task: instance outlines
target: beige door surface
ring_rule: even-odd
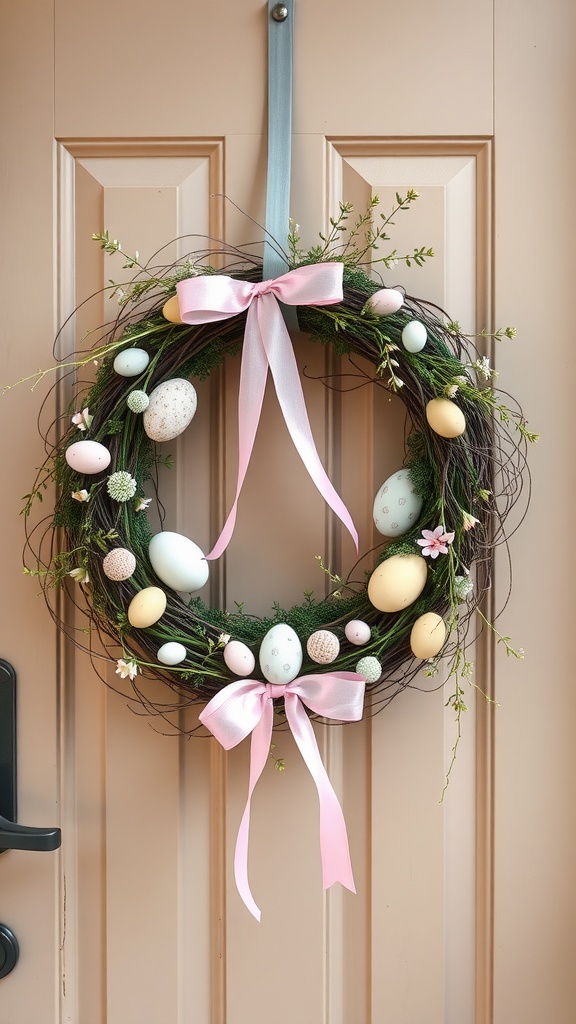
[[[500,702],[495,711],[471,691],[456,765],[445,800],[439,802],[456,730],[444,693],[410,689],[370,722],[317,734],[347,819],[358,892],[321,891],[315,793],[287,733],[277,733],[275,754],[286,759],[286,772],[267,769],[256,792],[251,843],[251,880],[264,917],[258,926],[238,899],[231,873],[233,845],[247,786],[247,750],[224,754],[213,741],[179,737],[100,682],[88,659],[63,643],[22,564],[21,501],[42,458],[35,417],[48,383],[9,391],[0,397],[2,452],[0,656],[13,663],[19,676],[19,817],[25,824],[62,824],[63,848],[56,854],[5,853],[0,859],[0,918],[20,939],[21,961],[0,984],[0,1024],[543,1024],[572,1024],[576,1010],[574,674],[572,664],[573,345],[570,318],[574,208],[572,184],[575,10],[559,0],[412,0],[396,6],[376,0],[302,0],[297,4],[292,212],[309,244],[342,198],[361,210],[376,192],[386,210],[395,191],[417,188],[421,197],[394,237],[394,246],[432,245],[438,255],[420,271],[396,269],[393,281],[447,308],[468,329],[514,323],[520,340],[500,343],[494,355],[503,388],[512,390],[543,439],[532,455],[533,500],[529,516],[511,542],[515,588],[498,626],[527,652],[523,663],[508,658],[492,636],[475,645],[477,684]],[[266,4],[261,0],[121,0],[3,0],[0,106],[2,110],[1,385],[49,364],[54,331],[80,300],[123,272],[89,239],[105,227],[128,250],[149,255],[178,235],[196,233],[248,244],[261,238],[265,173]],[[326,517],[291,452],[272,401],[268,401],[224,574],[214,571],[212,601],[243,602],[256,613],[324,586],[314,555],[339,556]],[[333,370],[327,355],[296,340],[317,443],[360,525],[362,550],[370,546],[372,495],[402,457],[403,412],[360,391],[338,400],[314,379]],[[194,437],[175,444],[176,467],[162,479],[169,527],[208,544],[233,492],[235,408],[238,368],[231,359],[220,376],[202,385]],[[88,328],[111,317],[107,298],[71,322],[61,341],[63,355]],[[494,607],[507,601],[507,556],[501,555],[494,580]],[[189,730],[195,716],[182,711],[174,723]],[[97,662],[114,686],[114,665]]]

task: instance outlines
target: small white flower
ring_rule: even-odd
[[[224,646],[230,641],[231,637],[231,635],[226,633],[222,633],[219,637],[219,641],[218,641],[220,645]]]
[[[468,531],[476,526],[480,521],[480,520],[469,513],[463,510],[462,509],[463,523],[464,531]]]
[[[393,269],[398,265],[399,261],[398,259],[390,259],[392,260],[387,260],[386,265],[388,269]]]
[[[80,502],[85,502],[89,501],[90,497],[89,492],[85,489],[79,491],[71,492],[72,498]]]
[[[135,511],[137,512],[146,510],[151,503],[152,499],[151,498],[147,498],[137,497],[135,505]]]
[[[89,408],[84,408],[81,412],[75,413],[72,417],[72,424],[77,426],[79,430],[84,431],[90,428],[93,418],[93,416],[89,414]]]
[[[498,376],[497,372],[490,367],[488,356],[484,356],[476,360],[473,365],[476,372],[486,380],[488,380],[494,377]]]
[[[140,670],[137,664],[132,659],[127,662],[122,659],[118,659],[117,664],[116,674],[119,674],[122,679],[129,677],[131,681],[135,678]]]
[[[90,583],[89,575],[86,569],[82,567],[77,567],[67,573],[73,578],[73,580],[78,583]]]
[[[458,390],[459,386],[456,382],[452,384],[447,386],[444,391],[445,397],[450,399],[454,398]]]

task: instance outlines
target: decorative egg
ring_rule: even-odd
[[[359,660],[356,666],[356,673],[364,677],[365,680],[368,684],[377,682],[382,673],[382,668],[381,664],[377,658],[373,656],[365,656]]]
[[[191,421],[196,411],[197,403],[197,397],[195,389],[189,381],[181,378],[174,378],[158,385],[151,393],[149,405],[143,415],[143,423],[146,434],[153,440],[160,442],[173,439],[184,431]]]
[[[105,446],[93,440],[83,440],[74,443],[67,448],[65,454],[66,460],[70,467],[80,474],[93,475],[102,471],[109,466],[111,459],[111,454]]]
[[[107,553],[102,562],[102,568],[105,575],[110,579],[114,581],[122,581],[131,577],[135,571],[136,565],[136,559],[134,555],[130,550],[118,547],[113,549]]]
[[[422,592],[427,582],[428,570],[426,560],[423,556],[416,554],[402,555],[398,554],[385,559],[373,572],[368,583],[368,597],[372,604],[379,610],[385,612],[394,612],[402,610],[414,602]]]
[[[185,536],[173,532],[165,531],[152,536],[149,546],[149,556],[151,564],[156,574],[163,583],[175,590],[191,593],[203,587],[209,577],[209,564],[199,546]]]
[[[245,677],[251,674],[255,667],[255,656],[248,646],[243,642],[236,640],[231,640],[225,646],[223,655],[225,663],[231,672],[241,677]]]
[[[371,310],[378,315],[383,316],[388,316],[398,311],[404,303],[404,296],[398,289],[385,288],[377,291],[368,299],[368,304]]]
[[[373,508],[373,516],[375,525],[378,531],[385,536],[392,537],[402,536],[415,525],[422,509],[422,499],[417,495],[408,469],[402,469],[390,476],[382,485],[376,495]]]
[[[166,320],[175,324],[182,324],[182,320],[180,314],[180,310],[178,296],[174,294],[164,305],[162,309],[162,313]]]
[[[124,377],[135,377],[142,373],[146,368],[150,360],[150,356],[145,350],[138,348],[127,348],[119,353],[114,360],[113,367],[116,373]]]
[[[172,641],[164,644],[158,649],[157,654],[158,661],[169,666],[174,666],[184,661],[187,655],[186,647],[178,642]]]
[[[371,628],[367,623],[361,620],[351,620],[345,627],[345,634],[348,641],[354,645],[359,646],[368,643],[371,637]]]
[[[303,656],[302,647],[298,636],[293,628],[283,622],[272,627],[265,635],[260,646],[259,657],[260,668],[267,681],[274,684],[284,685],[295,679],[298,675],[302,664]]]
[[[427,331],[425,325],[417,320],[412,320],[405,325],[402,331],[401,336],[402,343],[405,349],[411,353],[416,353],[422,350],[426,344],[427,338]]]
[[[433,612],[427,612],[417,618],[413,625],[410,636],[410,644],[413,654],[420,659],[425,660],[435,657],[441,649],[446,639],[446,626],[441,616]]]
[[[428,402],[426,408],[426,417],[429,425],[434,432],[445,438],[453,438],[461,435],[466,430],[466,420],[463,412],[452,400],[444,398],[435,398]]]
[[[307,645],[307,652],[311,660],[319,664],[328,664],[334,661],[338,657],[340,646],[337,636],[329,630],[317,630],[308,638]]]
[[[136,628],[146,628],[158,621],[164,613],[167,602],[166,594],[160,588],[152,586],[143,589],[134,596],[128,608],[128,617],[130,624]]]

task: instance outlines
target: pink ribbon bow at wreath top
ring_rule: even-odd
[[[308,472],[321,494],[349,531],[358,551],[358,536],[349,512],[326,474],[315,447],[293,349],[278,301],[291,305],[332,305],[342,301],[343,264],[337,262],[314,264],[294,269],[274,280],[252,283],[221,275],[202,275],[179,282],[177,288],[181,320],[191,325],[215,322],[233,317],[248,310],[243,345],[238,408],[239,444],[238,477],[235,500],[220,536],[207,559],[216,559],[222,554],[231,539],[236,519],[238,500],[250,459],[260,418],[269,366],[282,413],[292,440]]]
[[[252,793],[268,759],[272,734],[275,698],[284,698],[286,717],[297,745],[317,787],[320,809],[320,845],[324,889],[339,881],[351,891],[356,892],[351,865],[346,827],[342,809],[322,761],[313,728],[304,706],[323,717],[343,721],[358,721],[362,715],[365,686],[365,677],[349,672],[308,674],[283,685],[247,679],[232,682],[215,695],[199,715],[200,720],[213,734],[226,750],[232,748],[252,733],[248,798],[238,832],[234,861],[235,879],[240,896],[251,913],[260,921],[261,913],[252,896],[248,879],[248,842]]]

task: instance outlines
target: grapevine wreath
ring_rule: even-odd
[[[111,287],[121,303],[118,317],[103,330],[96,345],[59,362],[60,371],[76,380],[73,404],[44,435],[48,456],[25,503],[28,518],[51,477],[59,486],[54,514],[44,525],[28,526],[25,571],[39,577],[57,623],[101,664],[102,648],[147,707],[138,676],[158,678],[191,703],[205,703],[240,676],[281,684],[301,673],[355,673],[365,679],[371,713],[387,704],[423,668],[433,676],[443,658],[457,683],[449,700],[459,714],[468,666],[465,655],[470,616],[478,610],[481,625],[495,629],[479,608],[489,586],[495,546],[506,541],[505,520],[523,488],[526,443],[535,439],[514,401],[496,391],[490,362],[441,310],[369,276],[363,265],[386,235],[387,217],[376,231],[367,215],[348,230],[349,205],[343,203],[328,235],[307,253],[299,249],[297,233],[290,234],[286,279],[328,271],[340,281],[341,294],[325,302],[295,303],[299,327],[312,342],[331,346],[346,362],[342,374],[362,374],[365,385],[382,388],[404,404],[408,426],[404,465],[383,484],[375,497],[374,516],[382,543],[359,559],[356,579],[339,577],[326,570],[334,585],[330,596],[317,600],[307,593],[304,602],[286,610],[275,606],[267,618],[207,606],[197,593],[207,578],[209,563],[192,540],[171,532],[170,523],[154,534],[146,507],[158,497],[156,471],[167,450],[162,444],[189,426],[197,403],[193,380],[205,380],[225,359],[242,354],[249,309],[205,322],[185,323],[185,290],[190,282],[262,296],[262,262],[248,252],[227,248],[193,253],[176,265],[160,269],[127,257],[125,266],[137,272],[129,285]],[[65,583],[75,599],[78,585],[84,594],[90,629],[78,632],[63,621],[53,587]],[[296,645],[296,661],[287,672],[282,650],[278,679],[268,663],[278,645],[278,629]],[[77,384],[78,370],[95,362],[98,368],[92,385]],[[121,252],[121,246],[106,233],[94,236],[107,252]],[[421,249],[401,259],[420,264],[433,252]],[[416,195],[397,196],[396,210],[406,208]],[[388,269],[399,258],[395,252],[382,260]],[[93,631],[101,638],[100,654],[94,654]],[[486,337],[514,337],[513,328]],[[495,630],[509,653],[521,655]]]

